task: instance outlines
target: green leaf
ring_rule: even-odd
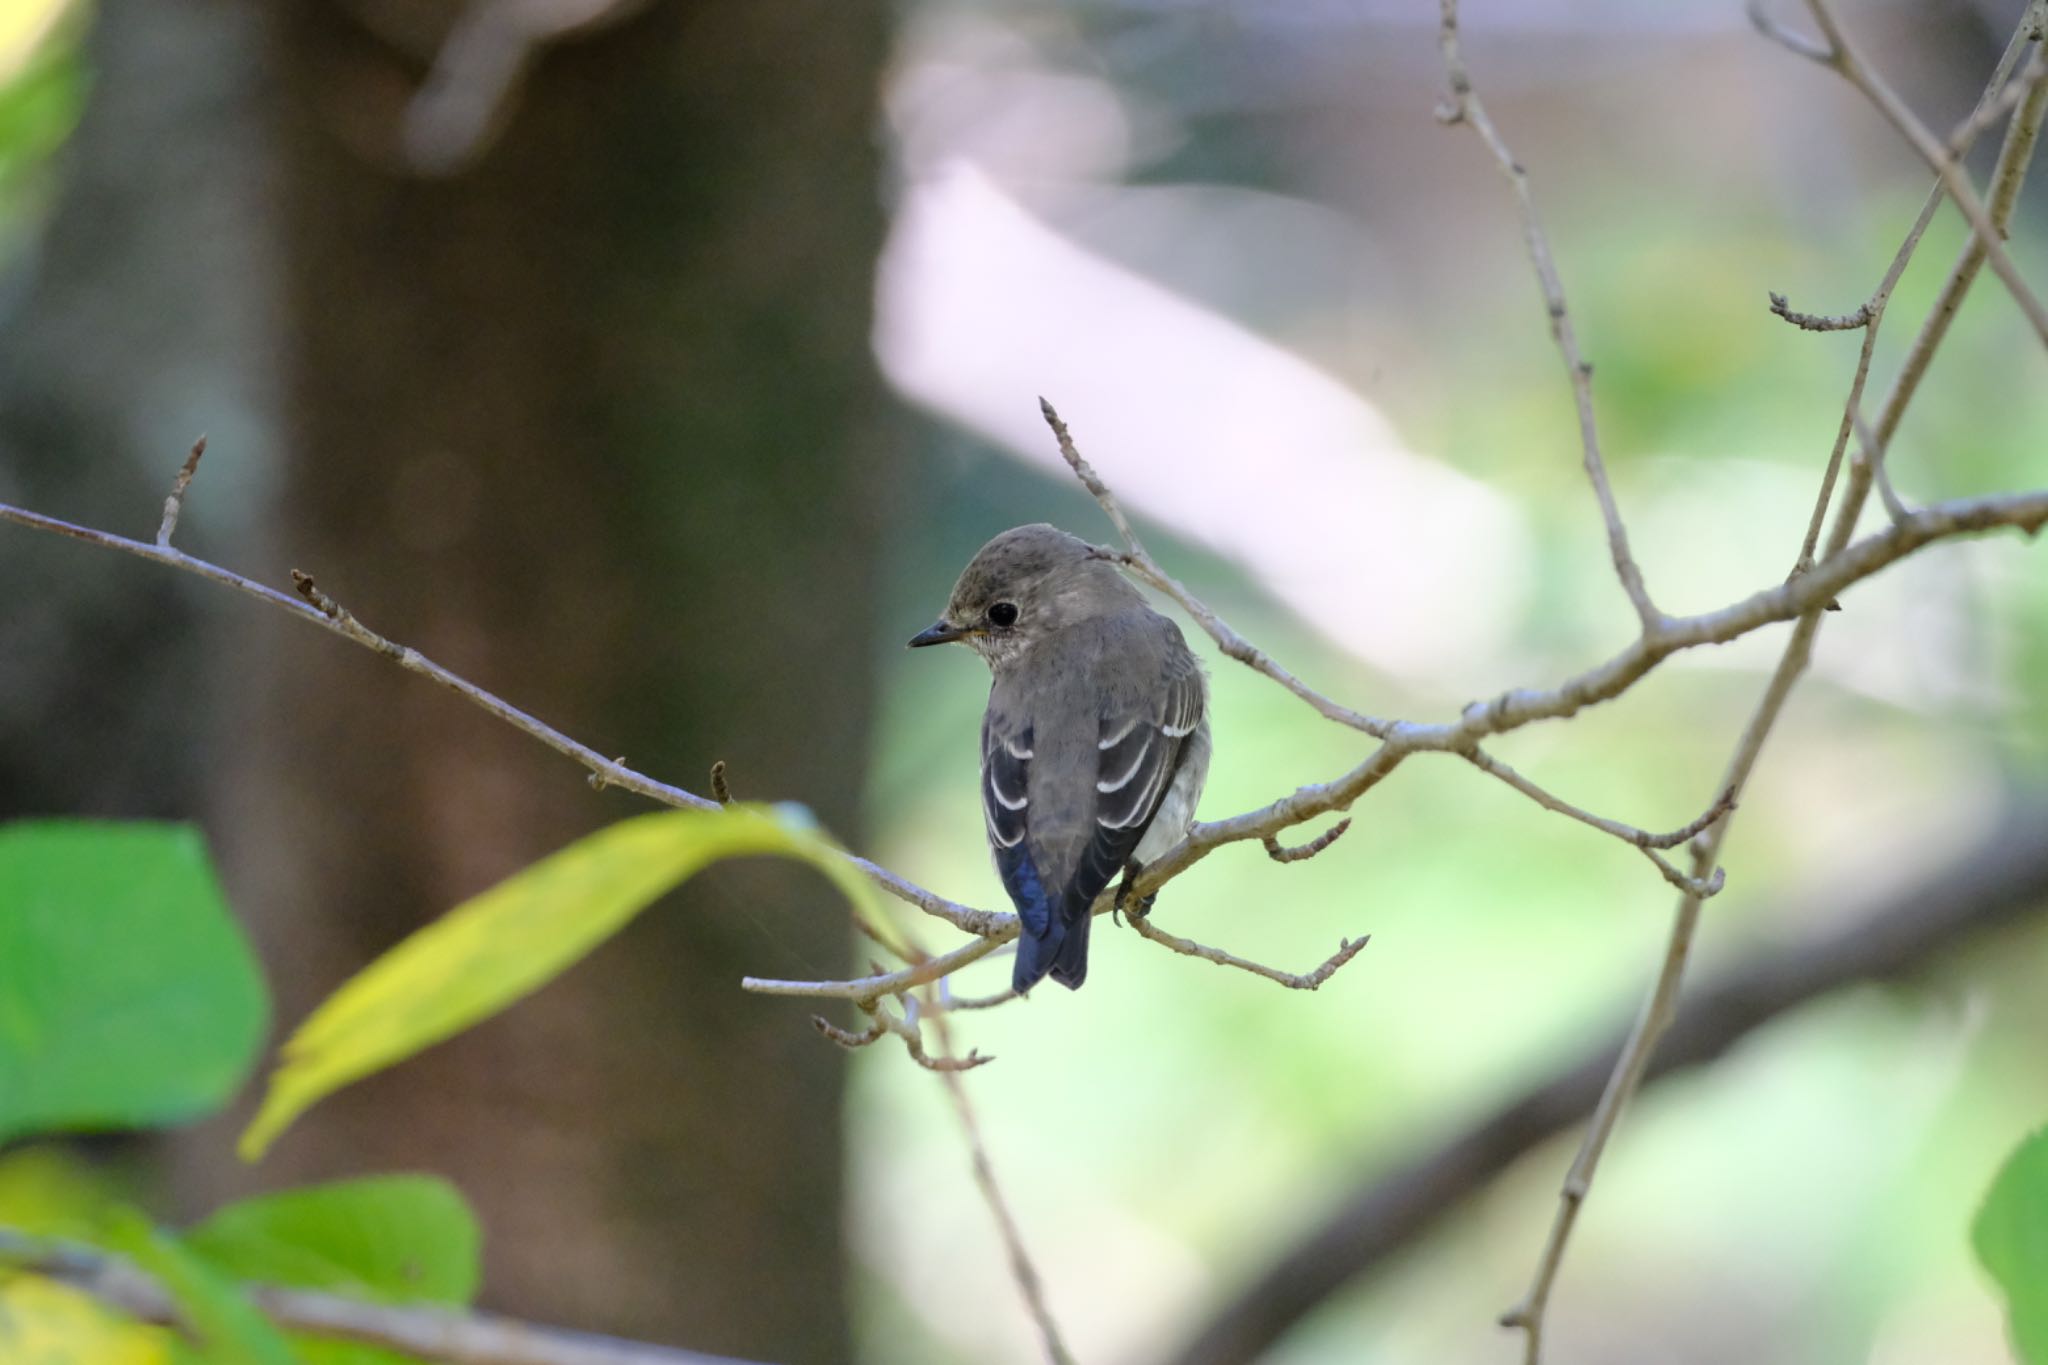
[[[129,1213],[111,1225],[106,1244],[128,1256],[136,1265],[156,1279],[175,1304],[180,1322],[197,1336],[205,1348],[207,1361],[223,1365],[299,1365],[283,1334],[243,1295],[235,1284],[173,1238],[150,1225],[138,1215]]]
[[[337,1292],[361,1299],[467,1305],[477,1290],[480,1274],[480,1232],[466,1201],[448,1181],[426,1175],[386,1175],[336,1182],[247,1199],[222,1208],[186,1234],[185,1245],[219,1270],[242,1280]]]
[[[457,907],[400,943],[343,985],[286,1042],[260,1111],[239,1142],[244,1159],[256,1159],[297,1115],[334,1090],[406,1058],[503,1009],[563,972],[665,892],[714,861],[743,856],[779,854],[815,865],[860,907],[872,908],[878,898],[874,888],[796,808],[734,805],[711,811],[672,811],[630,818],[587,836]]]
[[[2005,1293],[2011,1338],[2018,1358],[2027,1365],[2048,1365],[2048,1128],[2024,1140],[2000,1169],[1975,1220],[1971,1237],[1979,1259]]]
[[[222,1105],[248,1074],[268,1018],[265,989],[251,950],[226,908],[200,833],[186,825],[48,821],[0,826],[0,1142],[31,1132],[154,1126],[203,1114]]]

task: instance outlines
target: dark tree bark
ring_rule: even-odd
[[[452,9],[296,1],[267,8],[107,0],[96,45],[132,60],[101,69],[102,141],[82,145],[69,264],[72,291],[47,303],[58,327],[90,324],[84,298],[147,318],[134,343],[100,353],[74,335],[43,371],[19,361],[6,386],[10,484],[26,502],[144,532],[195,423],[217,438],[193,504],[251,507],[267,548],[228,553],[271,582],[301,566],[366,620],[597,745],[684,782],[724,757],[742,796],[803,798],[836,833],[857,838],[881,536],[898,469],[868,351],[872,265],[882,231],[873,125],[885,33],[880,7],[802,0],[661,5],[540,55],[495,146],[469,171],[438,182],[409,174],[396,156],[398,118]],[[766,865],[711,873],[510,1015],[319,1107],[252,1173],[226,1159],[227,1123],[211,1124],[178,1144],[176,1195],[188,1213],[247,1189],[394,1167],[445,1171],[477,1202],[487,1231],[487,1298],[527,1316],[781,1361],[846,1358],[839,1111],[844,1062],[789,1007],[738,992],[744,970],[838,972],[848,965],[844,911],[811,874]],[[49,608],[72,657],[19,675],[42,699],[15,714],[74,736],[71,750],[34,749],[42,809],[88,808],[185,743],[207,707],[231,718],[201,773],[99,807],[188,811],[206,785],[233,898],[258,935],[287,1026],[356,967],[443,908],[637,804],[592,792],[565,762],[384,663],[264,614],[229,607],[225,642],[200,649],[156,600],[177,590],[134,566],[69,555],[61,579],[120,584]],[[139,433],[161,446],[158,477],[126,472],[106,498],[47,496],[26,474],[28,450],[56,464],[109,460]],[[108,676],[93,648],[144,664],[119,735],[82,725],[61,680]],[[152,391],[215,326],[228,329],[227,383],[178,388],[187,409],[139,417],[117,394]],[[223,435],[265,439],[237,385],[260,387],[273,363],[280,374],[274,515]],[[168,73],[144,60],[167,11],[208,29]],[[243,185],[263,191],[216,238],[206,214],[151,220]],[[170,114],[225,81],[213,123]],[[100,604],[145,601],[117,636]],[[110,280],[111,238],[134,257]],[[90,773],[89,791],[51,780]]]

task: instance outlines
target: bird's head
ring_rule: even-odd
[[[910,648],[954,642],[966,643],[994,667],[1025,652],[1034,643],[1072,624],[1127,609],[1143,600],[1104,555],[1087,542],[1045,523],[1036,523],[1005,531],[984,545],[962,571],[941,619],[908,641]]]

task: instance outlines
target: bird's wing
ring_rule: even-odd
[[[1067,902],[1084,912],[1123,868],[1154,817],[1178,769],[1187,739],[1201,723],[1205,704],[1199,667],[1189,658],[1189,667],[1170,679],[1167,686],[1146,704],[1120,715],[1103,715],[1097,746],[1099,756],[1093,834],[1066,889]]]
[[[1198,663],[1180,650],[1166,682],[1127,702],[1107,701],[1095,714],[1094,734],[1045,738],[1058,747],[1077,743],[1093,755],[1092,788],[1072,793],[1040,790],[1047,803],[1033,838],[1032,766],[1039,740],[1027,711],[993,701],[983,725],[982,803],[997,870],[1020,915],[1023,931],[1013,984],[1021,992],[1048,973],[1058,982],[1076,988],[1085,977],[1088,918],[1095,900],[1123,869],[1157,812],[1179,766],[1188,739],[1202,722],[1205,697]]]
[[[1033,863],[1027,842],[1029,764],[1034,756],[1032,727],[1027,716],[1001,713],[993,704],[983,720],[981,797],[990,844],[1001,880],[1019,909],[1026,933],[1042,938],[1048,931],[1051,913],[1047,892]]]

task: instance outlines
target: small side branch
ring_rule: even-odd
[[[1312,971],[1301,974],[1288,973],[1236,955],[1171,934],[1156,927],[1147,916],[1133,916],[1129,921],[1141,936],[1178,954],[1245,971],[1294,990],[1315,991],[1356,956],[1370,941],[1370,935],[1354,940],[1344,939],[1335,953]]]
[[[1676,830],[1659,835],[1595,814],[1557,796],[1476,746],[1460,754],[1470,763],[1530,798],[1540,806],[1615,837],[1638,849],[1653,863],[1667,882],[1687,893],[1706,898],[1716,894],[1724,885],[1725,872],[1717,866],[1707,877],[1692,876],[1679,869],[1659,852],[1686,842],[1734,808],[1734,792],[1726,789],[1704,814]]]
[[[1804,331],[1827,332],[1853,330],[1867,326],[1873,318],[1872,307],[1868,301],[1849,314],[1833,316],[1805,313],[1791,309],[1785,294],[1772,291],[1769,295],[1771,312]]]
[[[1770,15],[1763,0],[1746,0],[1745,11],[1752,25],[1764,36],[1777,43],[1793,54],[1820,65],[1832,66],[1838,61],[1838,53],[1833,44],[1795,30]]]
[[[1862,93],[1939,178],[1948,195],[1971,226],[1984,257],[2017,304],[2042,343],[2048,346],[2048,310],[2020,273],[2005,246],[2003,234],[1990,209],[1977,194],[1954,151],[1937,139],[1850,41],[1834,13],[1830,0],[1806,0],[1806,6],[1827,44],[1828,56],[1822,60]]]
[[[207,437],[202,435],[196,439],[175,478],[173,486],[165,502],[155,542],[158,547],[169,547],[182,511],[183,501],[206,449]]]
[[[1663,619],[1651,598],[1631,550],[1625,526],[1611,488],[1599,440],[1591,393],[1592,366],[1581,353],[1550,244],[1536,209],[1525,167],[1516,159],[1488,115],[1474,87],[1461,49],[1457,0],[1440,0],[1440,48],[1450,92],[1438,109],[1438,119],[1446,125],[1467,124],[1477,133],[1515,194],[1525,246],[1548,312],[1552,337],[1568,372],[1576,408],[1585,470],[1599,504],[1615,572],[1646,634],[1654,634]]]
[[[1085,488],[1098,503],[1117,531],[1133,559],[1147,563],[1153,562],[1140,541],[1116,497],[1078,450],[1065,423],[1050,402],[1041,396],[1039,401],[1041,413],[1054,435],[1059,451]]]
[[[1346,817],[1322,833],[1304,844],[1291,847],[1283,846],[1273,834],[1264,835],[1262,842],[1266,852],[1273,861],[1281,863],[1292,863],[1312,858],[1329,847],[1351,827],[1352,821],[1350,817]]]
[[[895,1036],[903,1042],[910,1058],[923,1069],[946,1074],[973,1069],[994,1060],[993,1056],[971,1051],[964,1057],[953,1056],[949,1045],[938,1057],[930,1055],[924,1044],[917,1016],[913,1014],[893,1015],[884,1004],[875,1003],[860,1006],[871,1017],[868,1027],[857,1032],[838,1027],[819,1014],[812,1017],[813,1026],[825,1037],[847,1050],[856,1050],[870,1045],[884,1036]]]
[[[2011,39],[1972,114],[1959,125],[1948,143],[1953,156],[1960,161],[1983,131],[1991,127],[1990,111],[2023,96],[2007,132],[1994,172],[1991,206],[1994,221],[2001,225],[2009,218],[2043,113],[2043,96],[2048,90],[2038,79],[2010,80],[2031,39],[2024,23]],[[1796,575],[1810,567],[1818,550],[1839,472],[1859,415],[1883,315],[1892,294],[1944,199],[1942,182],[1937,178],[1874,293],[1861,309],[1868,315],[1855,372],[1806,533],[1792,571]],[[1983,258],[1979,244],[1972,238],[1943,286],[1942,299],[1915,340],[1880,413],[1877,429],[1880,444],[1889,441],[1906,398],[1910,397]],[[1847,500],[1860,508],[1864,495],[1861,482],[1853,476]],[[2048,15],[2040,0],[2035,0],[2034,16]],[[2041,54],[2037,48],[2029,72],[2040,65]],[[1752,0],[1752,20],[1762,13]]]
[[[1264,651],[1257,648],[1160,567],[1145,550],[1114,494],[1079,452],[1066,425],[1049,401],[1040,397],[1041,412],[1053,434],[1062,456],[1117,530],[1126,548],[1121,551],[1098,547],[1098,555],[1127,567],[1134,575],[1169,597],[1195,620],[1226,655],[1274,681],[1332,721],[1382,739],[1392,723],[1344,707],[1301,681]]]
[[[849,980],[793,980],[744,977],[740,987],[752,993],[814,999],[848,1000],[858,1004],[871,1003],[889,995],[900,995],[920,986],[936,982],[988,955],[1017,935],[1017,927],[1013,916],[1003,933],[974,939],[950,951],[895,971]]]
[[[1893,486],[1884,462],[1885,449],[1860,412],[1853,409],[1849,413],[1859,445],[1861,463],[1866,475],[1876,488],[1889,516],[1894,524],[1903,523],[1910,515],[1910,511]]]
[[[1051,1309],[1041,1276],[1030,1256],[1009,1203],[1000,1185],[975,1112],[959,1073],[967,1066],[938,1067],[968,1146],[974,1180],[997,1225],[1014,1280],[1039,1333],[1050,1365],[1075,1365]],[[935,1015],[933,1027],[943,1051],[949,1060],[956,1052],[949,1028],[942,1013]]]

